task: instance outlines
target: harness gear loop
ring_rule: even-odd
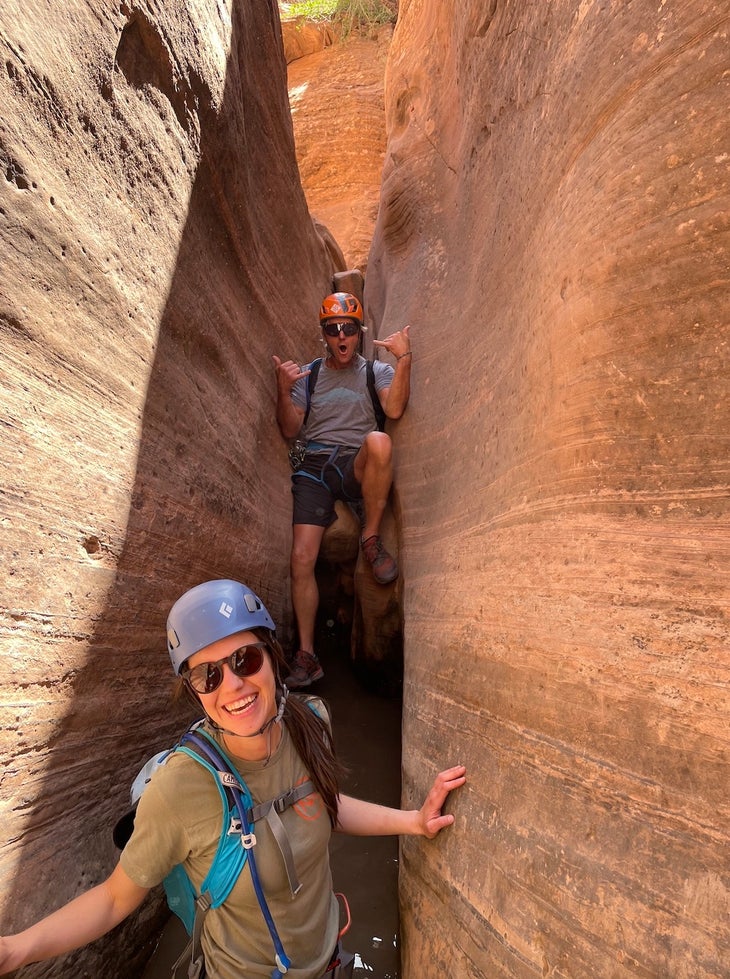
[[[338,941],[349,930],[352,922],[349,904],[345,895],[341,892],[335,892],[335,896],[342,901],[346,914],[346,921],[338,933]]]

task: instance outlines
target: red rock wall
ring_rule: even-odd
[[[81,2],[0,9],[1,48],[0,317],[3,434],[1,515],[4,582],[0,603],[2,822],[0,932],[20,928],[107,874],[115,858],[109,830],[126,806],[131,779],[151,751],[169,742],[186,712],[172,708],[163,623],[170,604],[186,586],[212,576],[239,576],[264,594],[274,617],[288,630],[289,481],[285,447],[275,429],[272,353],[293,357],[317,330],[316,310],[331,281],[331,261],[311,223],[297,174],[277,4],[181,0],[163,5],[142,0],[131,6]],[[130,976],[153,926],[141,920],[91,950],[23,975]]]
[[[609,4],[402,0],[386,78],[388,137],[381,207],[365,296],[383,335],[409,319],[414,348],[412,404],[396,431],[405,629],[404,776],[407,802],[418,799],[440,766],[463,761],[469,766],[469,786],[449,804],[457,825],[436,843],[407,840],[402,845],[403,976],[411,977],[719,977],[728,975],[728,570],[728,300],[727,7],[699,2]]]
[[[383,79],[392,30],[387,24],[373,38],[353,36],[293,61],[288,68],[288,83],[299,170],[308,205],[312,215],[328,228],[342,247],[347,268],[357,268],[365,273],[378,210],[382,164],[385,147],[385,127],[383,97]]]

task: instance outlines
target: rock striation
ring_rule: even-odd
[[[386,76],[387,152],[365,296],[369,321],[382,335],[411,321],[414,352],[412,403],[396,426],[397,494],[388,534],[399,537],[401,573],[391,610],[361,602],[355,629],[387,637],[405,621],[404,798],[415,804],[440,766],[465,761],[470,783],[447,804],[457,823],[435,843],[405,839],[401,863],[404,976],[718,978],[728,973],[727,797],[728,305],[727,12],[698,0],[626,4],[402,1]],[[0,932],[18,928],[104,877],[115,859],[109,828],[126,806],[127,786],[153,746],[168,744],[187,716],[171,699],[162,623],[170,604],[184,587],[208,577],[238,575],[260,590],[287,638],[290,505],[286,453],[274,427],[273,353],[297,358],[317,337],[316,306],[345,261],[337,242],[362,226],[347,221],[331,233],[311,221],[298,177],[277,4],[189,0],[49,5],[39,32],[36,11],[12,2],[1,7],[0,335],[2,339],[3,594],[0,601],[2,817]],[[92,949],[23,972],[24,977],[139,975],[158,924],[155,903]],[[339,200],[341,212],[365,215],[354,188]],[[361,146],[354,124],[342,134],[347,146]],[[346,534],[337,561],[353,563]],[[352,94],[342,88],[322,120]]]
[[[327,227],[342,247],[347,268],[358,268],[365,274],[379,205],[381,171],[385,149],[384,81],[385,65],[393,29],[386,25],[371,37],[353,35],[342,41],[294,60],[288,65],[288,81],[298,165],[309,209],[315,218]]]
[[[127,806],[129,783],[145,759],[177,734],[188,712],[172,703],[163,624],[170,604],[187,586],[210,577],[240,577],[262,593],[285,638],[290,628],[288,586],[290,499],[286,450],[275,429],[272,353],[293,357],[317,328],[316,309],[338,266],[311,221],[297,173],[277,5],[265,0],[252,4],[186,0],[163,5],[137,0],[110,5],[72,2],[44,8],[42,31],[35,10],[11,2],[0,9],[2,123],[0,127],[0,238],[3,256],[0,286],[3,583],[0,623],[3,668],[0,744],[3,759],[0,933],[18,929],[104,877],[116,860],[109,829]],[[24,976],[138,976],[156,928],[154,902],[133,922],[83,953],[23,971]]]
[[[459,761],[469,765],[469,786],[448,804],[456,825],[435,843],[403,840],[401,870],[404,976],[721,977],[728,966],[728,557],[729,305],[728,298],[727,9],[701,2],[612,4],[402,0],[386,76],[387,143],[381,205],[364,294],[382,336],[405,318],[411,321],[414,353],[412,402],[396,433],[405,633],[404,784],[406,803],[416,802],[439,768]]]

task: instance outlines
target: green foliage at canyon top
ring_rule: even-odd
[[[397,19],[398,5],[397,0],[299,0],[299,2],[285,3],[281,4],[282,14],[288,18],[301,18],[314,21],[329,21],[339,28],[343,36],[353,33],[366,33],[378,25],[392,23]]]

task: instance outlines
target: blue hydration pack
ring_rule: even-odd
[[[135,805],[154,771],[175,752],[185,753],[209,771],[214,780],[222,801],[223,814],[220,838],[213,862],[197,893],[182,864],[175,866],[162,883],[169,907],[182,921],[191,939],[171,970],[173,979],[198,979],[204,975],[204,959],[200,942],[204,920],[208,910],[224,904],[244,866],[248,863],[255,892],[274,945],[276,965],[270,979],[281,979],[292,963],[284,950],[266,901],[258,874],[254,853],[256,839],[254,828],[257,821],[266,818],[282,855],[293,896],[300,888],[290,844],[279,814],[314,791],[312,781],[308,780],[272,799],[254,806],[249,790],[235,767],[215,739],[203,728],[201,719],[190,727],[171,750],[157,754],[146,764],[132,788],[132,800]],[[115,831],[115,841],[120,848],[124,845]],[[129,837],[131,824],[126,827]]]

